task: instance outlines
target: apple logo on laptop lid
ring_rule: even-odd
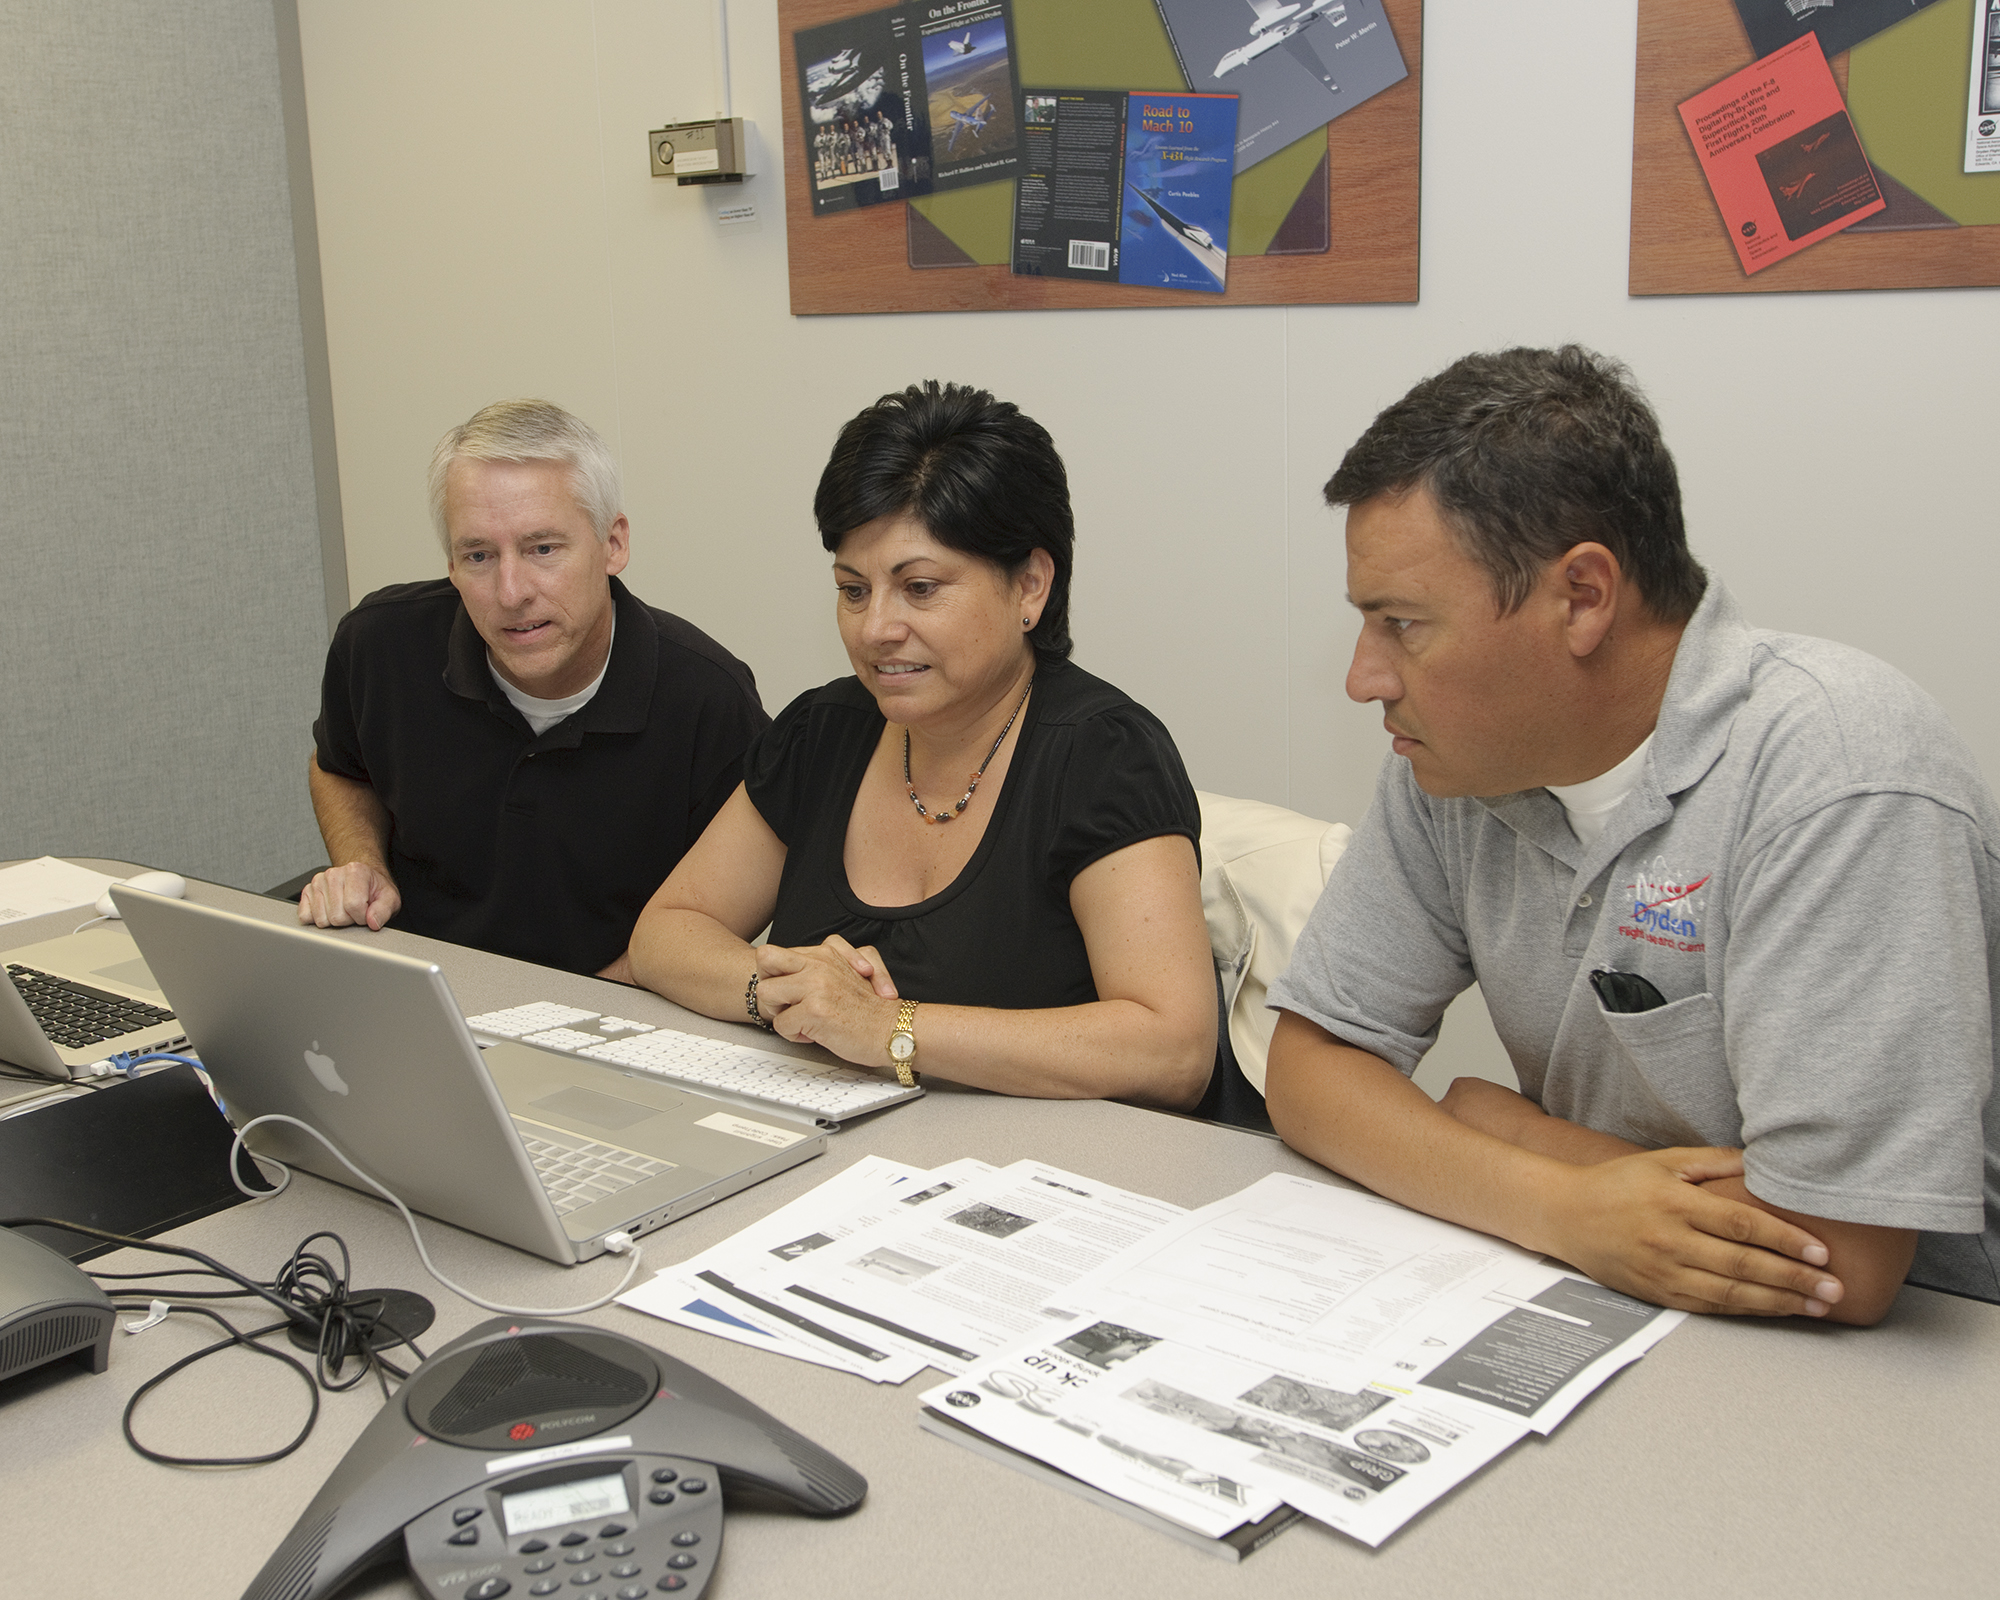
[[[318,1041],[314,1038],[311,1049],[303,1053],[304,1062],[320,1085],[330,1092],[345,1095],[349,1092],[348,1087],[337,1071],[334,1059],[318,1052]]]

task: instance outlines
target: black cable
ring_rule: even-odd
[[[274,1282],[274,1288],[318,1318],[320,1325],[317,1359],[318,1381],[331,1392],[343,1392],[361,1383],[376,1365],[400,1379],[407,1375],[384,1358],[374,1345],[378,1331],[391,1334],[423,1361],[424,1355],[412,1338],[380,1320],[387,1303],[379,1294],[357,1297],[350,1295],[351,1265],[347,1247],[339,1235],[323,1230],[302,1240]],[[337,1382],[327,1370],[329,1352],[335,1374],[351,1351],[362,1359],[362,1370],[349,1380]],[[308,1250],[319,1239],[330,1239],[341,1253],[338,1271],[323,1257]],[[389,1393],[383,1380],[384,1399]]]
[[[120,1421],[126,1442],[142,1457],[160,1464],[188,1467],[229,1467],[261,1465],[280,1460],[297,1450],[311,1434],[320,1413],[319,1386],[304,1365],[285,1352],[268,1348],[253,1341],[290,1327],[286,1321],[247,1333],[241,1332],[212,1309],[200,1306],[175,1307],[206,1316],[227,1330],[231,1336],[181,1358],[140,1385],[131,1396]],[[176,1374],[209,1355],[237,1345],[290,1366],[304,1381],[310,1397],[309,1416],[299,1433],[284,1447],[260,1455],[237,1458],[211,1458],[181,1457],[154,1450],[138,1441],[133,1426],[134,1413],[143,1398]]]
[[[201,1263],[199,1269],[168,1269],[150,1273],[94,1273],[90,1276],[122,1285],[114,1292],[125,1297],[148,1296],[148,1301],[113,1302],[121,1309],[145,1311],[156,1305],[209,1317],[231,1335],[181,1358],[137,1387],[126,1406],[121,1425],[128,1444],[143,1457],[162,1464],[193,1467],[229,1467],[265,1464],[290,1455],[308,1438],[318,1418],[320,1389],[339,1394],[363,1384],[372,1372],[387,1403],[391,1396],[387,1378],[406,1379],[408,1373],[381,1355],[374,1342],[384,1332],[410,1349],[420,1363],[427,1358],[411,1336],[380,1319],[387,1303],[381,1293],[353,1296],[349,1288],[351,1257],[342,1237],[325,1229],[302,1239],[270,1285],[261,1284],[194,1249],[130,1236],[56,1217],[0,1218],[0,1229],[33,1226],[64,1230],[117,1245],[182,1257]],[[238,1346],[285,1363],[305,1379],[311,1396],[310,1414],[298,1435],[283,1448],[261,1455],[238,1458],[176,1457],[140,1444],[132,1424],[139,1401],[173,1376],[209,1355]],[[285,1320],[245,1333],[199,1300],[260,1298],[284,1314]],[[291,1355],[254,1342],[293,1329],[313,1334],[317,1353],[312,1371]],[[211,1277],[239,1286],[232,1289],[173,1289],[155,1297],[150,1286],[165,1278]],[[339,1265],[310,1248],[319,1240],[329,1240],[339,1253]],[[346,1380],[338,1376],[351,1355],[359,1369]]]
[[[92,1271],[88,1275],[102,1282],[124,1282],[151,1283],[168,1279],[213,1277],[206,1269],[192,1268],[188,1269],[165,1269],[146,1272],[126,1273]],[[253,1297],[251,1291],[240,1288],[205,1290],[178,1288],[172,1292],[183,1297],[193,1299],[236,1299]]]
[[[89,1225],[57,1218],[34,1216],[14,1218],[0,1218],[0,1228],[41,1227],[72,1232],[117,1245],[179,1256],[199,1262],[216,1276],[235,1283],[264,1300],[286,1317],[287,1321],[317,1334],[318,1322],[306,1310],[287,1301],[268,1287],[248,1278],[197,1250],[116,1233]]]

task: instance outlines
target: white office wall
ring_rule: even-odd
[[[1995,570],[1988,406],[1994,347],[1987,290],[1633,300],[1625,294],[1635,10],[1632,0],[1544,0],[1532,7],[1435,0],[1426,5],[1422,300],[1414,306],[791,319],[787,310],[776,7],[764,0],[728,4],[734,107],[765,135],[765,173],[732,197],[757,204],[755,228],[718,228],[711,193],[648,177],[645,130],[719,109],[715,0],[301,0],[300,9],[352,594],[441,569],[421,504],[424,461],[442,430],[502,394],[545,393],[588,417],[610,436],[626,467],[636,591],[701,623],[752,663],[771,707],[842,669],[809,504],[836,426],[879,393],[925,375],[977,381],[1049,425],[1069,463],[1078,514],[1077,658],[1149,704],[1175,732],[1197,785],[1358,820],[1385,747],[1376,714],[1345,701],[1340,683],[1355,624],[1344,609],[1339,517],[1319,504],[1318,487],[1371,415],[1418,377],[1471,348],[1577,339],[1625,357],[1654,397],[1681,465],[1696,548],[1759,622],[1846,639],[1890,659],[1938,695],[1992,776],[2000,776],[1999,634],[1988,621]]]

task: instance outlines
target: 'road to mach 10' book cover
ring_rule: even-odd
[[[1226,290],[1238,97],[1182,91],[1027,90],[1022,98],[1023,158],[1016,199],[1013,269],[1016,273],[1220,294]]]

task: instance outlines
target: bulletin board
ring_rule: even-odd
[[[1937,0],[1913,7],[1910,15],[1827,60],[1887,205],[1881,212],[1749,276],[1740,264],[1677,109],[1682,102],[1757,60],[1734,0],[1639,0],[1634,132],[1629,289],[1633,296],[2000,285],[2000,173],[1963,173],[1967,81],[1975,0]]]
[[[1423,0],[1382,0],[1409,75],[1236,179],[1238,217],[1263,218],[1246,249],[1233,225],[1227,291],[1203,294],[1013,274],[1006,260],[1012,232],[1012,182],[815,217],[809,193],[794,37],[798,32],[870,9],[871,0],[778,0],[791,309],[794,315],[1002,310],[1408,302],[1417,300]],[[1154,0],[1012,0],[1020,82],[1040,88],[1185,88]]]

